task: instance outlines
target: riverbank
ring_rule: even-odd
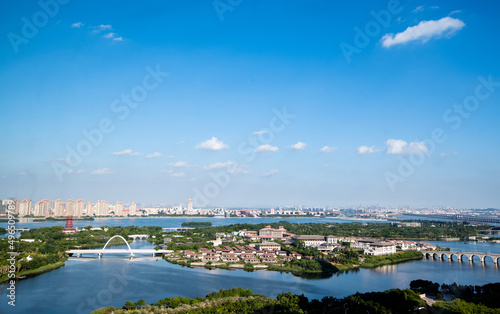
[[[35,269],[23,271],[16,273],[16,279],[23,279],[33,277],[62,267],[65,265],[65,261],[60,261],[55,263],[46,265]],[[0,283],[3,283],[8,281],[12,279],[13,278],[9,278],[8,274],[5,275],[1,277],[0,278]]]

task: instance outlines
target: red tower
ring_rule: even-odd
[[[67,216],[66,223],[65,227],[63,228],[62,233],[68,234],[72,234],[77,232],[75,228],[73,226],[73,220],[72,216]]]

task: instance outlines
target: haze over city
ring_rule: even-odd
[[[46,23],[35,26],[36,34],[25,25],[43,8],[30,3],[2,2],[0,31],[6,35],[0,44],[0,75],[2,119],[0,126],[0,190],[2,199],[76,199],[169,204],[181,204],[192,198],[196,206],[340,206],[363,205],[400,206],[441,206],[483,208],[500,206],[499,126],[497,121],[500,113],[499,43],[495,36],[500,29],[497,3],[406,1],[374,4],[368,1],[338,4],[306,5],[302,2],[243,2],[230,10],[213,7],[212,1],[192,7],[188,2],[145,2],[140,7],[122,2],[62,4]]]

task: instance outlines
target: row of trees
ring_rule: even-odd
[[[377,292],[361,294],[357,294],[341,299],[326,297],[320,300],[315,299],[310,300],[303,295],[295,295],[289,292],[281,293],[274,299],[255,294],[250,290],[239,288],[235,288],[228,290],[222,289],[218,292],[211,293],[206,296],[193,299],[180,297],[169,297],[147,306],[143,309],[144,313],[148,312],[163,313],[170,309],[178,309],[176,313],[300,313],[405,313],[421,306],[425,306],[425,302],[420,299],[417,293],[409,289],[393,289],[382,292]],[[120,313],[127,310],[136,309],[143,306],[143,299],[135,303],[127,301],[123,309],[105,308],[92,312],[96,314],[113,313]],[[160,308],[152,309],[160,305]]]
[[[410,283],[411,289],[392,289],[381,292],[359,293],[343,298],[325,297],[320,300],[316,299],[310,300],[303,295],[295,295],[289,292],[281,293],[274,299],[254,293],[249,289],[235,288],[211,293],[203,297],[192,298],[178,297],[170,297],[160,300],[154,304],[146,305],[143,299],[136,302],[127,301],[122,310],[109,307],[94,311],[93,314],[116,313],[121,313],[142,308],[140,313],[165,313],[173,309],[178,313],[386,313],[404,313],[413,312],[418,309],[427,307],[425,302],[420,298],[419,293],[429,293],[439,291],[439,284],[424,280],[415,280]],[[445,313],[499,313],[500,303],[500,283],[481,286],[462,286],[455,284],[440,286],[449,293],[459,293],[462,298],[457,298],[450,302],[438,302],[433,305],[438,310],[445,310]]]
[[[277,223],[249,224],[237,224],[225,226],[219,226],[203,229],[187,230],[186,235],[191,236],[202,231],[203,235],[211,239],[215,239],[215,234],[219,232],[231,232],[245,229],[250,230],[258,230],[268,225],[274,228],[282,226],[289,232],[296,234],[309,235],[333,235],[341,237],[348,237],[352,236],[359,237],[389,238],[394,239],[409,239],[438,240],[442,237],[451,237],[466,238],[477,235],[481,228],[480,226],[474,226],[467,223],[462,224],[451,222],[426,221],[421,220],[421,227],[398,227],[397,224],[383,223],[362,223],[358,222],[348,223],[291,223],[286,221],[282,221]]]

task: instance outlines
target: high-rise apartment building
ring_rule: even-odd
[[[32,212],[32,203],[31,199],[26,199],[21,202],[19,210],[19,216],[23,216],[30,215]]]
[[[135,215],[137,209],[136,202],[132,202],[129,208],[129,214],[131,215]]]
[[[87,202],[87,203],[85,207],[85,214],[88,216],[93,216],[94,212],[94,208],[91,202]]]
[[[109,203],[106,201],[97,201],[96,206],[96,215],[99,216],[104,216],[109,215]]]
[[[84,212],[85,205],[84,201],[80,199],[75,202],[74,212],[74,216],[83,216],[83,212]]]
[[[117,216],[123,216],[123,203],[121,202],[117,202],[115,206],[114,213]]]
[[[64,203],[63,205],[60,199],[57,199],[54,203],[53,212],[55,217],[56,216],[64,216]]]
[[[68,199],[65,206],[65,215],[68,216],[73,216],[75,213],[75,202],[73,200],[69,199]]]
[[[35,204],[34,211],[34,215],[37,216],[44,216],[42,217],[48,216],[50,215],[51,207],[51,203],[49,200],[43,199]]]

